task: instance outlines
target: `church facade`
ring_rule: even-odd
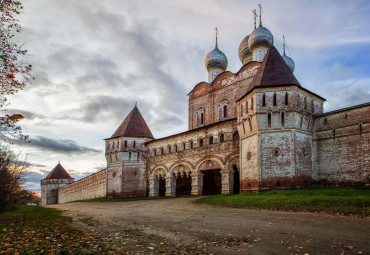
[[[43,203],[60,203],[97,197],[167,196],[194,195],[233,194],[244,192],[255,192],[270,189],[298,188],[318,184],[345,184],[370,183],[370,103],[355,106],[330,112],[323,112],[324,98],[302,86],[293,74],[295,66],[293,60],[285,54],[285,46],[281,55],[273,45],[273,34],[261,24],[240,43],[239,56],[243,67],[236,73],[227,72],[227,59],[224,53],[218,49],[217,36],[215,47],[206,57],[205,63],[208,73],[208,81],[197,84],[189,94],[188,117],[188,131],[155,139],[136,105],[111,137],[105,140],[106,169],[76,182],[66,179],[55,181],[50,173],[42,182],[42,191]],[[56,190],[52,195],[45,183],[56,182]]]

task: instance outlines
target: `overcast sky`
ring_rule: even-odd
[[[36,79],[25,90],[10,98],[9,111],[23,114],[27,118],[20,122],[24,133],[30,135],[31,145],[13,145],[14,149],[26,155],[31,168],[26,184],[29,189],[36,191],[40,190],[40,180],[60,161],[73,177],[79,178],[105,167],[104,148],[104,138],[109,138],[133,107],[136,101],[153,134],[157,138],[187,130],[187,94],[199,82],[208,79],[203,59],[214,47],[214,26],[219,28],[219,47],[228,57],[229,65],[228,70],[235,73],[242,67],[237,54],[240,41],[252,31],[252,11],[261,2],[263,7],[264,25],[274,34],[274,46],[282,51],[282,35],[285,33],[290,55],[296,63],[295,75],[303,86],[327,99],[325,112],[370,101],[370,74],[369,70],[370,42],[370,1],[303,1],[189,0],[185,1],[175,0],[109,0],[102,1],[96,0],[24,0],[24,12],[19,18],[24,29],[19,39],[29,51],[28,61],[34,66],[33,73]]]

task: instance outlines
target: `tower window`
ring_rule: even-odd
[[[185,152],[186,144],[185,143],[182,143],[181,147],[183,148],[181,148],[183,152],[184,150]]]
[[[273,105],[276,106],[277,104],[276,92],[275,94],[274,92],[273,99]]]
[[[289,97],[287,91],[285,94],[285,105],[288,105],[289,101]]]
[[[178,150],[176,143],[173,147],[174,148],[174,152],[177,152]]]
[[[307,100],[308,99],[304,98],[304,109],[307,110]]]
[[[262,106],[265,106],[266,104],[265,94],[263,94],[262,99]]]
[[[135,149],[136,145],[136,141],[133,142],[133,146]]]
[[[253,98],[251,98],[251,110],[253,110],[254,106]]]
[[[152,153],[153,157],[157,156],[156,155],[156,149],[154,149]]]
[[[283,111],[281,114],[281,126],[284,127],[285,123],[285,114]]]
[[[107,150],[111,149],[110,148],[110,143],[107,143]]]
[[[189,148],[192,149],[193,149],[193,141],[190,141],[189,144]]]
[[[129,152],[129,160],[131,160],[131,152]]]
[[[233,135],[233,139],[234,143],[235,141],[239,141],[240,138],[237,130]]]
[[[200,118],[200,124],[203,125],[204,123],[204,114],[203,111],[200,115],[201,120]]]
[[[243,106],[241,103],[240,108],[240,117],[244,116],[243,115]]]
[[[163,148],[160,148],[160,155],[163,155]]]
[[[198,147],[203,147],[203,139],[199,139],[198,143]]]
[[[167,149],[167,154],[170,154],[171,152],[171,146],[168,146]]]
[[[224,105],[223,108],[223,118],[226,118],[227,116],[227,105]]]
[[[116,148],[115,147],[115,142],[113,142],[112,145],[112,149]]]
[[[271,128],[271,113],[268,113],[268,127]]]
[[[124,143],[124,147],[127,148],[127,141],[125,139]]]
[[[225,139],[223,132],[220,136],[219,141],[221,143],[222,143],[226,140]]]
[[[210,145],[213,144],[213,136],[210,136],[209,139],[209,143]]]
[[[249,108],[248,104],[248,100],[246,103],[246,111],[248,114],[248,108]]]

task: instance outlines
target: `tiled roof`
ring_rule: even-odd
[[[73,179],[63,167],[60,163],[58,163],[53,170],[49,173],[45,179]]]
[[[133,109],[115,132],[111,137],[111,138],[122,137],[143,137],[154,138],[144,119],[136,105]]]

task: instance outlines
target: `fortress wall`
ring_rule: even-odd
[[[105,169],[75,182],[66,186],[59,188],[58,193],[58,203],[64,203],[72,201],[88,199],[102,197],[106,197],[106,190],[107,182],[106,184],[107,176],[107,170]]]
[[[315,130],[313,142],[313,155],[314,177],[318,182],[335,184],[339,183],[370,183],[370,104],[366,104],[353,107],[324,114],[315,120]]]

